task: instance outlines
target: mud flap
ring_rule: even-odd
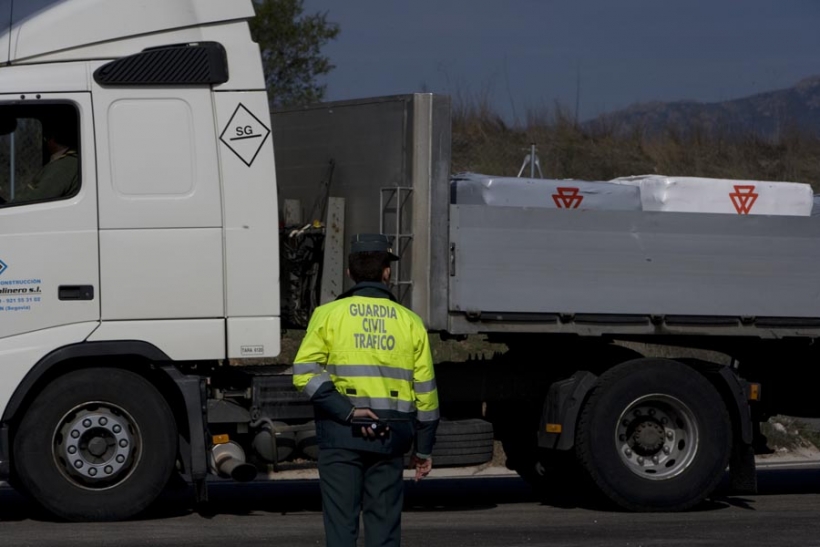
[[[569,378],[555,382],[550,387],[544,405],[538,432],[538,447],[543,448],[566,450],[573,448],[575,436],[575,428],[579,413],[587,394],[597,381],[597,376],[587,371],[580,371],[575,373]],[[551,431],[555,425],[560,425],[560,432],[548,431],[548,423]]]
[[[735,442],[733,446],[730,461],[730,487],[733,493],[740,494],[757,494],[757,479],[753,445],[740,442]]]
[[[739,377],[728,367],[721,367],[718,376],[725,382],[725,386],[731,394],[732,398],[726,401],[735,422],[735,439],[733,444],[729,467],[730,477],[730,487],[734,493],[743,494],[757,494],[757,481],[753,442],[754,438],[754,428],[748,400],[749,385],[746,381]],[[734,403],[734,410],[731,404],[733,399]]]

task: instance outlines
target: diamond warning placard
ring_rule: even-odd
[[[220,136],[220,140],[249,167],[252,165],[263,145],[270,134],[270,129],[240,102]]]

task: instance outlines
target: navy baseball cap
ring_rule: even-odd
[[[351,254],[362,252],[383,252],[387,253],[391,261],[399,260],[398,256],[394,254],[391,245],[389,238],[385,235],[381,234],[368,234],[358,234],[354,236],[351,241]]]

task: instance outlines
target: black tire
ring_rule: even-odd
[[[59,517],[74,521],[110,521],[126,519],[146,509],[164,489],[173,471],[177,452],[177,428],[170,407],[157,389],[144,378],[132,372],[116,369],[86,369],[66,374],[47,385],[27,410],[17,430],[13,443],[15,469],[25,490],[46,509]]]
[[[491,435],[490,437],[474,439],[475,438],[468,438],[468,440],[460,441],[453,441],[449,440],[436,443],[434,449],[439,453],[443,453],[444,450],[457,449],[482,449],[491,448],[493,445],[493,439]]]
[[[492,458],[493,448],[491,443],[489,446],[470,448],[452,448],[446,449],[434,448],[433,453],[433,457],[456,456],[464,456],[487,457],[484,461],[488,461]]]
[[[441,420],[437,429],[437,442],[446,440],[451,437],[463,438],[461,436],[476,436],[484,434],[493,434],[493,427],[491,423],[480,419],[468,419],[466,420],[456,420],[452,421],[446,420]]]
[[[503,360],[511,373],[520,375],[515,385],[516,397],[488,402],[487,417],[495,426],[497,439],[502,444],[506,468],[514,471],[531,486],[537,495],[545,499],[555,500],[557,496],[572,496],[581,499],[588,497],[592,485],[577,460],[574,450],[562,451],[538,447],[538,435],[547,395],[553,382],[569,377],[578,369],[578,363],[583,363],[584,370],[600,373],[622,362],[643,357],[639,353],[620,346],[592,343],[588,340],[572,343],[563,343],[554,349],[549,367],[537,370],[525,365],[541,358],[543,344],[538,336],[523,338],[505,354]]]
[[[432,457],[434,467],[457,466],[471,466],[484,464],[492,459],[493,453],[493,427],[491,423],[478,419],[467,419],[469,420],[440,421],[436,435],[436,441],[433,447]],[[409,464],[410,454],[408,453],[405,458],[405,464]]]
[[[595,484],[605,496],[623,508],[632,511],[682,511],[697,505],[711,493],[724,475],[731,451],[732,433],[730,418],[724,403],[714,386],[700,373],[678,362],[661,359],[641,359],[619,365],[602,375],[582,411],[576,433],[576,448],[579,460]]]

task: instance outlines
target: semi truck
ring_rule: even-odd
[[[478,335],[509,348],[496,359],[435,364],[443,419],[433,465],[459,464],[484,455],[487,439],[502,441],[509,466],[542,489],[574,487],[560,479],[571,468],[616,505],[632,511],[685,511],[708,497],[727,473],[735,492],[755,491],[755,452],[766,448],[757,426],[771,414],[819,415],[812,394],[820,320],[820,299],[815,278],[820,260],[820,224],[810,216],[516,206],[460,202],[451,170],[451,102],[446,96],[423,92],[270,111],[259,49],[249,33],[252,0],[142,0],[8,0],[0,3],[0,451],[0,476],[57,516],[70,520],[126,519],[149,507],[176,476],[185,479],[200,502],[214,477],[235,481],[264,480],[266,471],[281,469],[296,438],[310,444],[311,403],[293,388],[287,367],[266,364],[280,355],[283,332],[304,329],[313,309],[349,287],[343,268],[351,234],[376,231],[390,235],[400,258],[390,282],[400,301],[421,316],[431,335],[446,340]],[[577,204],[578,189],[560,191],[554,203]],[[662,359],[640,348],[670,348]]]

